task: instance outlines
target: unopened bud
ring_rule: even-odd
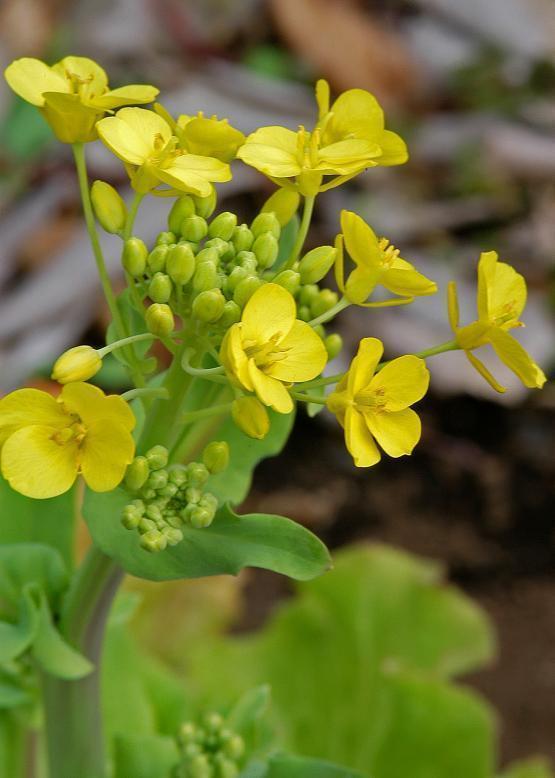
[[[223,471],[228,467],[230,454],[228,442],[224,441],[213,441],[205,447],[202,455],[203,463],[211,474],[215,474]]]
[[[141,489],[149,477],[150,471],[147,459],[143,456],[137,456],[128,467],[125,476],[125,486],[129,489],[135,491]]]
[[[125,241],[122,254],[122,263],[124,268],[129,274],[135,278],[142,276],[145,272],[148,254],[148,250],[145,244],[140,238],[132,237]]]
[[[96,374],[100,369],[102,365],[102,360],[96,349],[86,345],[82,345],[70,349],[60,356],[55,362],[51,376],[53,380],[61,384],[65,384],[80,381],[86,381]]]
[[[324,338],[324,344],[328,355],[330,361],[337,357],[341,350],[343,345],[343,341],[341,336],[337,333],[333,333]]]
[[[143,549],[153,553],[163,551],[167,546],[167,539],[158,529],[154,529],[147,532],[141,536],[140,543]]]
[[[217,215],[210,224],[208,230],[208,234],[210,238],[221,238],[222,240],[229,241],[237,224],[237,216],[231,212],[223,212]]]
[[[246,224],[242,224],[235,227],[231,237],[231,241],[235,248],[236,253],[243,251],[247,251],[251,249],[254,240],[254,236],[252,232]]]
[[[299,271],[302,284],[311,284],[316,283],[325,277],[333,265],[336,257],[336,249],[331,246],[322,246],[309,251],[301,260],[299,264]]]
[[[156,445],[148,450],[145,455],[151,470],[159,470],[165,468],[167,465],[169,456],[168,449],[161,445]]]
[[[180,233],[181,224],[184,219],[189,217],[195,215],[195,205],[191,196],[189,195],[184,195],[175,201],[168,215],[168,226],[171,231],[176,234]]]
[[[226,756],[233,760],[239,760],[243,756],[245,749],[244,739],[238,735],[234,735],[226,740],[223,747],[223,750]]]
[[[151,273],[162,272],[165,270],[166,260],[169,250],[167,245],[158,245],[148,254],[147,263],[149,269]]]
[[[256,255],[259,265],[263,268],[268,268],[272,266],[278,257],[279,249],[278,239],[270,232],[263,232],[254,241],[252,249]]]
[[[207,481],[209,477],[209,472],[205,464],[198,462],[192,462],[187,465],[188,482],[195,487],[204,485]]]
[[[222,315],[221,316],[218,321],[218,325],[226,329],[230,327],[241,319],[241,309],[234,300],[230,300],[225,303]]]
[[[225,298],[220,289],[216,288],[204,291],[199,293],[193,302],[192,309],[193,316],[198,319],[205,322],[214,322],[219,319],[223,312],[225,304]]]
[[[309,284],[303,286],[300,292],[299,297],[299,304],[310,307],[312,303],[317,297],[320,290],[317,284]]]
[[[193,722],[184,722],[180,727],[177,737],[180,744],[185,745],[195,742],[198,734],[198,730],[196,726]]]
[[[155,470],[150,474],[147,482],[147,486],[157,491],[163,488],[167,485],[168,481],[168,472],[164,468],[160,468]]]
[[[166,539],[168,546],[174,546],[183,540],[183,534],[181,530],[177,528],[165,526],[162,533]]]
[[[189,246],[184,244],[178,244],[169,250],[166,260],[166,271],[170,278],[178,285],[185,285],[192,277],[195,270],[195,257]]]
[[[156,273],[149,284],[148,291],[148,295],[154,303],[167,303],[170,299],[173,289],[173,285],[169,276],[163,273]]]
[[[254,252],[245,250],[238,253],[235,259],[237,266],[244,268],[249,274],[256,273],[258,266],[258,261],[256,256]]]
[[[145,314],[145,319],[148,330],[153,334],[160,337],[164,337],[169,335],[173,332],[174,326],[174,317],[170,307],[166,304],[158,304],[156,303],[149,306]]]
[[[197,264],[192,283],[195,292],[201,292],[214,289],[218,284],[219,279],[217,269],[212,262],[205,261]]]
[[[141,515],[130,505],[126,505],[122,512],[121,518],[121,522],[124,527],[129,530],[134,530],[138,528],[141,519]]]
[[[199,754],[193,758],[187,766],[188,772],[191,778],[214,778],[214,773],[207,757],[203,754]]]
[[[255,276],[248,276],[239,282],[234,290],[233,297],[234,300],[242,309],[254,293],[263,283],[261,279]]]
[[[314,317],[317,317],[327,312],[336,305],[338,298],[338,294],[330,289],[322,289],[310,305],[311,312]]]
[[[250,275],[248,271],[241,267],[234,267],[227,279],[227,290],[231,293],[233,293],[239,283]]]
[[[217,772],[218,778],[238,778],[240,774],[240,768],[235,763],[235,762],[227,758],[221,754],[217,754],[215,758],[217,767]]]
[[[292,191],[280,188],[266,201],[261,210],[262,213],[273,212],[278,220],[281,227],[289,223],[297,211],[300,203],[300,194],[296,191]]]
[[[238,398],[233,401],[231,413],[235,424],[246,434],[250,437],[257,439],[262,439],[268,434],[270,427],[270,420],[266,408],[256,397],[248,396]]]
[[[123,200],[115,188],[103,181],[98,180],[93,183],[91,190],[91,199],[96,218],[104,230],[109,233],[116,234],[122,231],[125,225],[127,214],[127,209]]]
[[[203,217],[196,215],[185,218],[181,221],[180,231],[183,238],[188,241],[198,242],[205,238],[207,234],[208,228],[207,222]]]
[[[297,310],[297,318],[302,321],[309,322],[313,318],[311,311],[309,307],[305,305],[300,305]]]
[[[217,252],[219,257],[222,258],[228,252],[229,248],[229,242],[225,241],[220,238],[213,238],[206,241],[204,245],[204,249],[215,249]]]
[[[216,267],[218,267],[220,260],[220,253],[216,247],[204,247],[196,256],[196,260],[197,264],[201,264],[203,262],[210,262]]]
[[[174,465],[169,469],[169,482],[179,487],[183,486],[187,481],[187,474],[186,467],[180,464]]]
[[[163,231],[158,234],[154,245],[169,245],[167,246],[174,245],[177,241],[177,237],[173,231]]]
[[[280,285],[293,295],[296,294],[300,287],[300,274],[294,270],[289,269],[282,271],[273,279],[273,283]]]
[[[251,231],[255,238],[255,239],[264,233],[269,232],[277,239],[279,239],[281,230],[280,224],[274,212],[264,212],[258,214],[253,221],[251,225]]]
[[[211,525],[214,519],[214,511],[212,511],[208,508],[197,506],[192,509],[189,516],[189,522],[194,529],[204,529]]]
[[[211,194],[205,197],[193,195],[192,198],[195,205],[195,209],[197,214],[205,219],[210,217],[213,213],[216,207],[217,201],[217,195],[216,190],[212,188]]]

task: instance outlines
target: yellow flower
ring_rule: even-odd
[[[55,363],[52,372],[51,378],[61,384],[65,384],[75,382],[86,381],[95,375],[102,368],[102,359],[96,349],[86,345],[82,345],[70,349],[60,356]]]
[[[377,285],[381,285],[400,298],[374,303],[368,303],[369,307],[381,307],[391,305],[410,303],[417,296],[429,295],[437,292],[437,284],[419,273],[411,264],[399,257],[399,251],[385,238],[378,239],[372,229],[355,213],[343,210],[341,214],[341,222],[342,234],[337,239],[336,280],[339,288],[346,298],[353,303],[363,305]],[[344,273],[343,241],[348,252],[356,266],[345,282]]]
[[[265,408],[255,396],[243,396],[233,400],[231,412],[234,422],[242,431],[250,437],[256,439],[262,439],[268,434],[270,427],[270,422],[268,413]]]
[[[229,162],[235,158],[238,149],[245,141],[244,134],[230,125],[227,119],[220,120],[215,116],[208,118],[200,111],[196,116],[180,115],[175,121],[164,107],[157,103],[153,108],[170,126],[174,135],[178,138],[180,148],[192,154],[216,158],[223,162]]]
[[[301,126],[297,132],[278,126],[263,127],[248,136],[246,142],[239,150],[237,156],[266,175],[278,185],[295,188],[308,197],[332,188],[355,176],[367,168],[379,165],[393,165],[405,163],[408,157],[405,142],[396,134],[384,129],[384,114],[376,99],[367,91],[360,89],[347,90],[329,107],[329,87],[326,81],[320,79],[316,86],[316,97],[319,109],[319,120],[313,131],[309,132]],[[335,176],[329,181],[323,182],[324,176]]]
[[[377,463],[381,457],[376,441],[389,456],[394,457],[410,454],[421,437],[421,423],[419,417],[409,406],[420,400],[426,393],[429,383],[429,373],[423,360],[413,355],[402,356],[389,362],[380,370],[375,372],[383,353],[383,344],[377,338],[365,338],[360,343],[358,352],[348,371],[327,399],[327,407],[338,419],[345,432],[346,445],[357,467],[368,467]]]
[[[136,191],[143,193],[153,190],[161,183],[167,184],[175,190],[189,192],[205,198],[212,192],[211,182],[224,182],[230,180],[231,176],[229,165],[215,158],[189,153],[180,148],[178,141],[167,121],[153,111],[137,108],[123,108],[114,116],[103,119],[97,124],[98,134],[105,145],[124,162],[132,184]]]
[[[95,124],[106,112],[122,106],[148,103],[154,100],[160,90],[150,85],[130,85],[110,90],[106,73],[97,63],[88,58],[68,56],[52,66],[33,58],[21,58],[11,63],[5,71],[5,77],[12,90],[25,100],[39,108],[60,141],[68,143],[87,142],[97,139]]]
[[[293,401],[286,387],[293,383],[311,380],[321,373],[327,361],[327,354],[321,339],[308,324],[296,319],[296,307],[294,297],[278,284],[268,283],[263,285],[254,293],[245,306],[241,321],[233,325],[226,334],[221,347],[220,358],[228,373],[245,389],[256,394],[262,403],[281,413],[290,413],[293,408]]]
[[[2,474],[15,490],[29,497],[40,499],[53,497],[69,490],[80,472],[89,487],[95,491],[102,492],[114,489],[122,480],[127,466],[133,459],[135,446],[131,432],[135,425],[135,418],[127,403],[116,395],[106,396],[98,387],[85,383],[73,383],[65,386],[57,400],[44,391],[28,388],[15,391],[0,400],[0,438]]]
[[[464,327],[459,327],[459,309],[455,282],[450,282],[448,290],[449,319],[457,341],[471,363],[475,368],[495,390],[501,393],[507,391],[496,380],[479,359],[473,354],[473,350],[487,344],[491,344],[501,361],[514,372],[527,388],[541,388],[546,380],[545,374],[515,338],[509,334],[509,330],[524,325],[519,318],[525,306],[527,293],[525,279],[509,265],[498,261],[498,256],[495,251],[481,253],[478,265],[478,279],[477,300],[478,320]]]

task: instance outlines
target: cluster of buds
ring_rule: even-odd
[[[183,528],[187,526],[197,529],[209,527],[215,516],[218,505],[217,498],[205,489],[210,476],[225,469],[229,460],[229,448],[226,442],[213,441],[204,449],[202,462],[191,462],[187,465],[175,464],[168,466],[169,454],[165,447],[158,445],[152,448],[143,456],[136,456],[127,469],[124,484],[133,499],[124,507],[121,520],[126,529],[139,531],[141,545],[146,551],[156,552],[177,544],[183,539]]]
[[[211,713],[204,716],[199,724],[190,721],[182,724],[177,739],[181,758],[181,762],[174,772],[174,778],[237,778],[240,773],[240,767],[245,751],[245,745],[242,737],[225,726],[224,720],[219,713]]]

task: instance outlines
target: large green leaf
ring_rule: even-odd
[[[167,580],[181,578],[193,578],[224,574],[236,574],[244,567],[262,567],[301,580],[312,578],[324,572],[330,565],[329,555],[323,543],[314,535],[297,523],[279,516],[260,514],[237,516],[225,506],[220,509],[212,525],[205,529],[184,528],[184,538],[178,545],[155,554],[149,554],[140,547],[137,535],[123,528],[120,521],[121,512],[128,499],[124,491],[101,494],[89,492],[85,501],[84,514],[95,543],[132,575],[152,580]]]
[[[12,490],[4,479],[0,475],[0,544],[26,543],[40,543],[52,546],[58,550],[69,568],[72,562],[74,519],[74,494],[72,490],[58,497],[44,500],[32,500]]]
[[[169,737],[128,735],[117,737],[115,741],[115,771],[114,778],[169,778],[170,772],[180,759],[175,741]]]

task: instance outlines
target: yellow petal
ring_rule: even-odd
[[[376,160],[379,165],[388,166],[403,164],[408,160],[408,152],[406,144],[400,136],[393,132],[386,130],[376,139],[380,146],[382,153],[380,157]]]
[[[395,294],[407,296],[421,296],[433,294],[437,292],[437,284],[420,273],[413,268],[409,269],[398,269],[394,267],[382,273],[381,282],[384,287]]]
[[[128,85],[108,91],[101,95],[91,98],[90,102],[103,110],[108,110],[117,108],[123,106],[143,104],[153,102],[160,91],[156,87],[148,85]]]
[[[184,145],[190,153],[210,157],[214,157],[227,163],[234,158],[238,149],[245,141],[245,137],[242,132],[229,125],[228,121],[201,117],[194,117],[187,122],[181,136],[184,141]]]
[[[383,111],[375,97],[364,89],[352,89],[343,93],[336,99],[331,108],[333,116],[328,126],[328,131],[334,135],[337,139],[341,136],[355,133],[355,137],[370,137],[382,132],[384,125],[384,118]]]
[[[257,368],[254,359],[250,359],[248,365],[250,377],[255,391],[260,400],[266,405],[283,414],[290,413],[294,407],[292,399],[289,393],[283,384],[278,380],[267,375]]]
[[[36,389],[26,388],[12,392],[0,400],[0,444],[16,430],[26,425],[37,425],[53,427],[60,429],[68,425],[68,417],[59,404],[50,394]]]
[[[362,415],[357,410],[352,407],[348,407],[345,414],[344,424],[346,447],[353,458],[354,462],[357,467],[368,467],[374,465],[381,459],[381,455],[372,436]]]
[[[390,456],[395,458],[405,455],[411,454],[421,435],[421,422],[419,416],[409,408],[391,413],[387,412],[368,414],[364,417],[372,434],[386,453]]]
[[[330,90],[329,83],[324,79],[319,79],[316,84],[315,89],[315,95],[318,107],[319,121],[323,119],[329,111],[330,101]]]
[[[526,387],[531,388],[540,388],[546,383],[546,377],[542,370],[534,361],[518,341],[507,332],[498,328],[492,329],[489,337],[492,345],[497,354],[503,363],[513,371]]]
[[[162,118],[152,111],[140,108],[122,108],[115,116],[102,119],[97,125],[97,130],[101,139],[111,150],[114,154],[124,161],[136,165],[140,165],[147,160],[150,155],[154,153],[154,143],[157,138],[161,139],[163,145],[167,143],[171,136],[171,129]]]
[[[101,66],[93,60],[85,57],[69,56],[64,58],[53,66],[54,71],[69,81],[74,80],[79,82],[79,93],[86,99],[92,96],[101,94],[106,91],[108,84],[108,79],[106,73]]]
[[[246,141],[237,152],[237,157],[241,159],[246,163],[267,174],[272,176],[285,178],[298,175],[302,169],[297,158],[297,133],[283,127],[273,126],[261,128],[248,136]]]
[[[68,411],[77,414],[87,427],[99,420],[119,424],[130,431],[134,428],[136,422],[133,412],[127,403],[118,395],[107,395],[94,385],[82,382],[77,382],[65,385],[60,395],[59,400]]]
[[[220,356],[226,370],[230,373],[249,391],[253,391],[253,387],[248,368],[248,359],[244,351],[242,340],[242,325],[237,323],[230,328],[224,337],[221,348]]]
[[[377,366],[383,354],[383,344],[378,338],[364,338],[360,342],[357,354],[353,360],[349,369],[348,374],[347,387],[349,392],[353,396],[364,388],[369,385],[375,372]]]
[[[271,367],[266,370],[267,374],[278,379],[289,383],[307,381],[313,379],[321,373],[327,361],[327,353],[322,340],[307,323],[297,320],[288,334],[279,344],[278,351],[285,351],[285,357],[275,362]]]
[[[88,486],[94,491],[100,492],[109,491],[117,487],[124,477],[127,465],[134,459],[135,444],[129,430],[117,421],[102,419],[90,424],[82,446],[80,463],[83,476]]]
[[[478,264],[477,306],[478,314],[480,319],[485,319],[489,318],[489,294],[494,285],[495,269],[498,257],[497,252],[491,251],[489,252],[482,252]]]
[[[492,374],[478,358],[470,351],[465,351],[465,354],[471,364],[493,389],[499,393],[506,393],[506,388],[499,384]]]
[[[488,290],[488,297],[489,315],[492,320],[505,322],[509,324],[516,323],[526,304],[527,292],[525,278],[511,266],[505,263],[497,262],[495,269],[493,287]]]
[[[78,450],[77,445],[73,442],[60,445],[52,439],[57,431],[55,427],[33,425],[24,427],[13,433],[6,441],[2,449],[1,462],[2,473],[13,489],[31,498],[42,499],[53,497],[63,493],[71,488],[77,475],[78,466],[77,462]]]
[[[95,109],[83,104],[79,96],[74,94],[67,94],[56,92],[44,92],[44,98],[45,104],[41,111],[60,141],[66,143],[89,142],[96,139],[97,135],[95,125],[101,115]]]
[[[25,57],[14,61],[7,67],[4,74],[7,82],[13,91],[29,103],[38,106],[44,105],[43,92],[59,92],[70,93],[70,87],[66,79],[54,71],[43,62],[37,59]]]
[[[454,332],[458,329],[460,316],[459,311],[458,295],[457,291],[456,282],[450,281],[448,284],[447,294],[448,310],[448,317],[451,328]]]
[[[417,402],[425,395],[429,387],[430,375],[424,360],[412,355],[406,355],[395,359],[384,366],[373,378],[370,384],[370,388],[372,392],[380,395],[386,404],[387,411],[400,411]]]
[[[293,296],[279,284],[269,283],[261,286],[251,297],[244,308],[242,318],[242,325],[243,341],[251,340],[259,344],[265,343],[276,337],[283,339],[290,331],[295,323],[296,313],[296,305]]]
[[[381,257],[382,253],[376,235],[368,224],[359,216],[353,212],[343,210],[341,213],[341,229],[344,236],[344,240],[347,251],[357,266],[361,266],[367,268],[377,268],[381,266]]]
[[[373,268],[357,267],[350,274],[344,286],[344,296],[352,303],[359,305],[365,302],[374,290],[377,284],[381,281],[382,273],[381,268],[377,267]]]
[[[323,147],[318,152],[319,163],[315,168],[323,171],[327,169],[330,173],[345,175],[365,167],[374,159],[380,157],[381,149],[377,144],[361,139],[349,139],[336,142]]]
[[[156,175],[164,182],[177,188],[185,188],[201,196],[208,196],[212,190],[210,182],[225,182],[231,180],[231,170],[228,164],[212,157],[206,157],[193,154],[185,154],[174,159],[169,166],[157,170]]]
[[[488,321],[477,321],[460,328],[456,332],[456,340],[460,347],[466,350],[471,350],[480,347],[486,343],[491,326]]]

